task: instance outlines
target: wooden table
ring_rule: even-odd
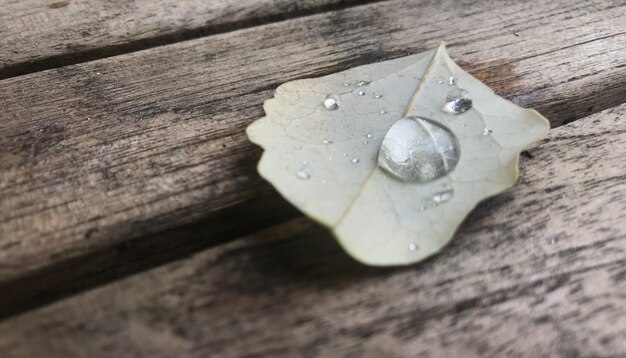
[[[183,357],[332,356],[353,357],[440,356],[626,357],[626,1],[490,1],[202,0],[0,0],[0,357]],[[519,185],[484,203],[471,214],[444,252],[418,265],[393,269],[368,268],[348,258],[326,231],[299,215],[254,170],[261,151],[245,139],[244,127],[263,115],[262,104],[279,84],[299,78],[318,76],[430,49],[445,39],[453,59],[504,97],[520,105],[537,108],[554,126],[548,138],[529,149],[522,161]]]

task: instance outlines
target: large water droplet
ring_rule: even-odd
[[[306,180],[310,179],[311,176],[309,172],[306,168],[301,168],[296,174],[297,178],[302,180]]]
[[[436,179],[448,174],[456,167],[460,156],[460,145],[455,136],[446,128],[439,124],[428,119],[417,117],[408,117],[401,119],[390,128],[382,142],[378,158],[379,165],[388,172],[401,180],[415,182],[424,182]]]
[[[338,108],[338,104],[336,100],[334,98],[330,97],[326,99],[325,99],[323,103],[323,106],[328,110],[335,110]]]
[[[443,109],[447,112],[455,114],[459,114],[465,112],[471,108],[472,108],[472,99],[468,91],[458,88],[450,91],[446,97],[446,104]]]

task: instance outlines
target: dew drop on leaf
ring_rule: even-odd
[[[379,165],[389,173],[402,180],[413,182],[427,182],[443,176],[451,172],[456,166],[460,157],[460,145],[454,134],[442,126],[428,119],[416,117],[406,117],[395,123],[387,133],[382,143],[378,158]]]
[[[324,108],[325,108],[328,110],[335,110],[338,108],[338,104],[336,100],[333,98],[328,97],[323,103]]]
[[[310,179],[311,175],[310,174],[306,168],[301,168],[296,174],[297,178],[301,179],[302,180],[306,180]]]
[[[444,111],[454,114],[458,114],[463,113],[472,108],[472,99],[468,91],[464,89],[456,88],[449,92],[446,98],[446,103],[444,107]]]
[[[453,198],[454,194],[454,190],[446,190],[433,194],[432,198],[432,202],[435,204],[441,204],[446,202]]]

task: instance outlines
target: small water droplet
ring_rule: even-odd
[[[418,245],[417,245],[414,243],[410,243],[408,246],[409,250],[412,251],[416,251],[418,249]]]
[[[368,138],[372,138],[373,136],[374,135],[370,132],[365,135],[367,139]]]
[[[383,97],[383,95],[379,93],[378,93],[374,95],[374,98],[379,99]]]
[[[360,96],[364,96],[366,94],[364,90],[361,90],[356,93]]]
[[[323,103],[324,108],[325,108],[328,110],[335,110],[338,108],[338,104],[336,100],[334,98],[328,97],[330,98],[325,99]]]
[[[343,84],[344,87],[350,87],[352,85],[351,82],[347,81],[346,80]]]
[[[381,109],[380,112],[380,114],[386,114],[387,112],[387,110],[385,109]]]
[[[364,140],[363,143],[363,144],[367,144],[370,142],[368,140]]]
[[[446,104],[443,109],[447,112],[454,114],[458,114],[463,113],[472,108],[472,98],[467,90],[457,88],[450,91],[446,97]]]
[[[365,81],[359,81],[358,84],[358,86],[362,86],[360,87],[368,85],[371,82]]]
[[[448,82],[449,86],[450,84],[451,86],[456,84],[458,80],[458,78],[454,76],[450,76]]]
[[[350,161],[354,164],[355,164],[359,163],[360,159],[358,158],[354,158]]]
[[[309,164],[308,161],[304,160],[301,162],[303,166],[307,166]]]
[[[306,180],[310,179],[311,175],[310,174],[306,168],[301,168],[296,174],[297,178],[301,179],[302,180]]]
[[[329,145],[333,143],[333,141],[329,139],[323,139],[322,142],[322,144],[327,145]]]
[[[492,128],[488,127],[485,127],[482,133],[482,135],[489,135],[493,132]]]
[[[444,80],[440,78],[438,80],[438,84],[444,84]]]
[[[342,156],[344,157],[348,157],[348,154],[347,153],[343,153]]]
[[[432,199],[433,203],[436,204],[441,204],[446,202],[453,198],[454,194],[454,190],[446,190],[433,194]]]

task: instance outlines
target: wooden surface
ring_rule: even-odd
[[[358,2],[354,0],[311,0],[296,2],[285,0],[213,0],[209,1],[195,0],[136,0],[132,1],[120,0],[3,0],[0,5],[0,78],[27,73],[139,50],[156,46],[238,29],[318,12],[332,11]]]
[[[626,104],[558,128],[532,150],[533,158],[523,160],[520,184],[482,205],[464,223],[453,243],[441,254],[421,264],[401,269],[367,268],[348,258],[325,230],[302,218],[197,254],[192,257],[114,283],[0,324],[0,349],[5,357],[42,356],[75,357],[105,357],[126,355],[252,357],[292,357],[304,352],[309,356],[435,357],[474,356],[492,357],[515,356],[590,357],[626,355],[626,196]]]
[[[509,349],[522,355],[527,342],[540,355],[574,356],[574,352],[613,356],[623,355],[624,314],[617,302],[624,299],[624,159],[624,100],[626,96],[626,1],[550,2],[481,1],[307,1],[303,2],[273,1],[78,1],[0,0],[0,153],[0,318],[0,344],[11,355],[54,353],[59,356],[97,355],[105,346],[125,355],[144,353],[203,356],[222,346],[224,356],[247,352],[271,355],[309,346],[316,353],[374,351],[374,347],[404,356],[423,349],[452,355],[466,348],[477,354],[502,356]],[[452,58],[503,96],[519,104],[540,110],[558,129],[523,162],[521,185],[481,206],[462,227],[449,251],[421,265],[398,271],[367,269],[348,260],[322,230],[302,219],[254,170],[261,151],[246,140],[244,127],[263,114],[262,104],[279,84],[294,79],[322,75],[431,48],[446,39]],[[67,297],[131,274],[135,276],[75,297]],[[62,298],[57,304],[15,317],[9,317]],[[286,330],[284,338],[269,334],[273,330]],[[30,335],[36,344],[24,345]]]

